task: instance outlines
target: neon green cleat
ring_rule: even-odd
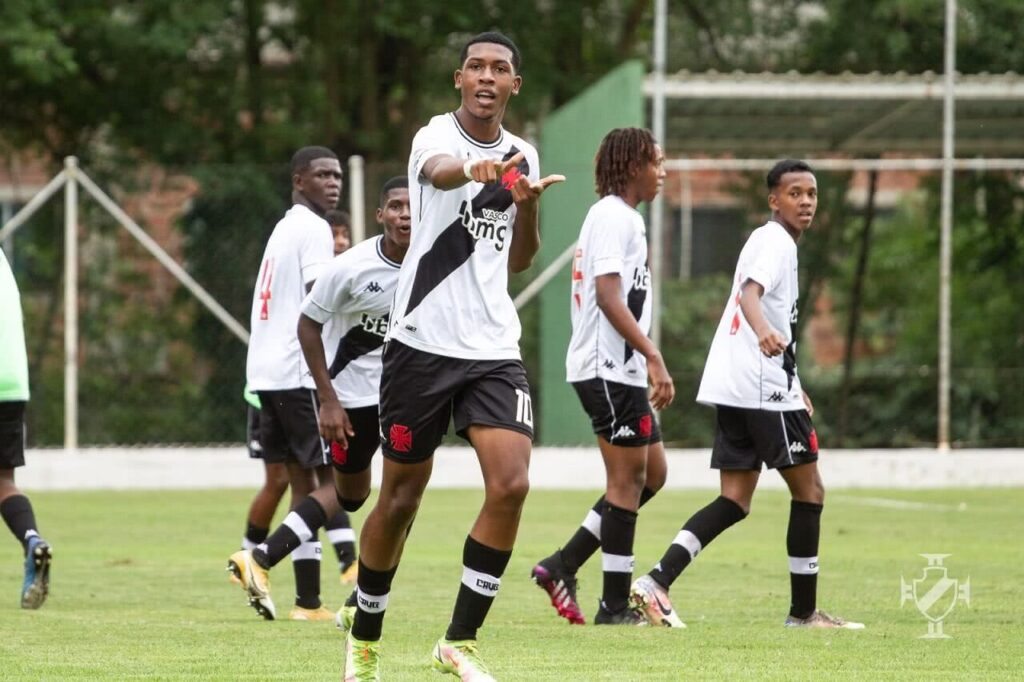
[[[349,633],[346,640],[343,678],[344,682],[380,682],[380,641],[373,642],[357,640]]]
[[[494,677],[490,674],[478,651],[476,640],[468,640],[452,641],[442,638],[435,645],[432,655],[432,665],[435,670],[457,676],[464,682],[496,682]]]
[[[351,630],[354,620],[357,608],[356,606],[343,605],[338,611],[335,616],[335,622],[336,626],[343,634],[347,634]]]
[[[267,620],[274,620],[276,616],[276,610],[270,595],[270,583],[268,571],[253,561],[251,550],[241,550],[229,556],[227,570],[236,577],[249,597],[249,603],[257,612],[260,616]]]

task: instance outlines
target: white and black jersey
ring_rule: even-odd
[[[783,226],[772,220],[752,232],[740,253],[729,298],[712,342],[697,397],[699,403],[776,411],[805,410],[795,359],[798,292],[798,263],[796,242]],[[765,290],[760,302],[767,322],[786,339],[787,347],[782,355],[767,358],[760,350],[757,336],[740,309],[741,288],[748,279],[757,282]]]
[[[342,406],[346,409],[378,405],[382,348],[388,325],[389,315],[401,264],[390,260],[383,254],[383,236],[361,242],[335,258],[328,264],[303,303],[301,313],[324,325],[324,341],[328,366],[334,388]]]
[[[301,305],[306,295],[306,285],[317,278],[323,268],[333,257],[333,239],[330,225],[306,206],[296,203],[276,225],[268,241],[258,273],[253,295],[247,361],[247,382],[252,392],[315,387],[302,355],[296,331]]]
[[[459,124],[453,113],[434,117],[414,138],[408,167],[412,226],[411,243],[400,273],[389,335],[407,346],[430,353],[465,359],[519,359],[520,321],[508,291],[508,254],[517,212],[509,187],[522,174],[534,182],[539,179],[539,161],[535,147],[502,128],[495,142],[476,141]],[[421,175],[425,162],[441,154],[463,159],[508,159],[521,151],[526,155],[517,168],[509,171],[501,182],[484,184],[471,181],[455,190],[437,190]]]
[[[573,260],[570,309],[572,329],[566,360],[567,380],[571,383],[598,378],[628,385],[647,386],[647,369],[645,357],[630,346],[597,306],[595,279],[601,275],[618,274],[621,279],[621,297],[644,333],[649,333],[652,311],[645,225],[642,216],[619,196],[605,196],[591,207],[584,221]]]

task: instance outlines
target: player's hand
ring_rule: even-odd
[[[545,177],[536,182],[530,182],[526,176],[520,176],[510,189],[514,201],[517,206],[537,201],[541,194],[550,186],[565,181],[565,175],[553,174]]]
[[[769,357],[773,357],[781,354],[785,351],[787,344],[783,335],[770,326],[766,326],[766,328],[758,334],[758,345],[763,354]]]
[[[346,412],[337,400],[332,401],[322,402],[319,409],[320,433],[325,440],[335,441],[343,448],[348,448],[348,437],[356,435]]]
[[[509,159],[503,161],[490,159],[481,159],[474,162],[468,166],[469,173],[474,181],[482,183],[492,183],[500,181],[507,171],[515,167],[525,158],[524,153],[520,151]]]
[[[812,402],[807,393],[803,391],[802,395],[803,401],[809,416],[813,417],[814,413],[814,407]]]
[[[657,410],[661,410],[673,402],[675,394],[674,383],[665,365],[660,353],[647,358],[647,363],[649,382],[651,388],[650,399],[651,405]]]

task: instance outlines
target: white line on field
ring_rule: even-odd
[[[873,497],[841,496],[833,495],[829,498],[839,501],[873,507],[908,510],[927,511],[964,511],[968,508],[965,501],[955,505],[948,504],[928,503],[894,499]]]

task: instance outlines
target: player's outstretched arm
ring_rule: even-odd
[[[458,188],[471,181],[483,183],[492,183],[501,180],[507,171],[520,163],[525,156],[520,152],[507,160],[484,159],[464,160],[451,155],[441,154],[432,157],[424,163],[421,174],[433,187],[445,191]]]
[[[324,352],[322,337],[322,324],[303,314],[300,314],[297,333],[302,351],[315,383],[320,406],[319,411],[320,433],[325,439],[337,441],[343,448],[347,448],[347,438],[355,434],[345,410],[341,406],[331,382]]]
[[[741,287],[740,307],[745,318],[757,336],[760,349],[765,356],[772,357],[782,354],[785,350],[787,344],[782,334],[773,328],[764,316],[761,301],[764,291],[762,285],[753,280],[747,280]]]
[[[554,174],[547,176],[536,182],[532,182],[525,176],[519,176],[510,189],[517,208],[517,215],[509,251],[509,269],[515,273],[528,269],[540,247],[539,220],[539,197],[549,186],[565,181],[565,176]]]
[[[669,405],[674,399],[675,392],[674,383],[668,371],[660,352],[644,333],[621,297],[621,278],[618,273],[597,276],[595,280],[596,304],[611,324],[627,343],[646,358],[647,362],[649,383],[651,388],[650,400],[653,407],[660,410]]]

